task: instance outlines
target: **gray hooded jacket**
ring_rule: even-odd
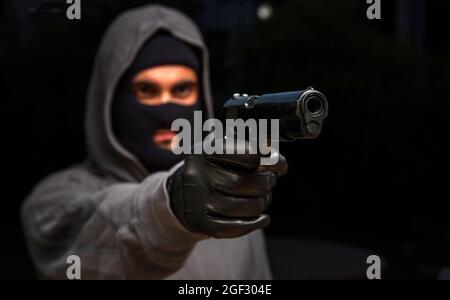
[[[137,159],[117,142],[111,130],[110,108],[115,87],[121,76],[130,65],[141,46],[159,29],[165,29],[181,40],[201,49],[203,56],[203,92],[208,114],[212,116],[212,101],[210,95],[207,50],[198,28],[183,14],[159,5],[150,5],[125,12],[117,18],[106,32],[98,52],[87,97],[86,130],[88,157],[86,162],[52,174],[40,182],[33,190],[22,206],[22,222],[31,256],[39,275],[44,278],[64,279],[68,268],[67,257],[74,254],[81,258],[81,279],[270,279],[271,275],[266,252],[263,232],[259,230],[236,239],[216,239],[190,232],[181,225],[170,209],[166,181],[179,165],[166,172],[149,173]]]

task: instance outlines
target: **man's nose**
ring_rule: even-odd
[[[164,104],[172,102],[171,95],[171,93],[167,91],[164,91],[161,96],[161,103]]]

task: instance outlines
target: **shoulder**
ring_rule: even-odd
[[[45,195],[50,196],[55,193],[58,194],[62,192],[68,193],[75,192],[79,193],[83,191],[87,191],[92,192],[103,188],[111,184],[112,184],[112,179],[100,175],[93,171],[86,162],[77,164],[65,169],[54,172],[41,179],[31,190],[30,197],[34,197],[45,194]]]

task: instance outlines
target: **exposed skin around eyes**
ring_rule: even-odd
[[[132,88],[136,97],[142,104],[151,105],[161,105],[169,102],[175,104],[187,106],[191,106],[197,103],[198,99],[198,78],[196,72],[192,69],[186,66],[180,65],[163,65],[146,69],[136,74],[133,79]]]

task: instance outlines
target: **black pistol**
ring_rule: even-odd
[[[269,120],[274,119],[279,119],[279,135],[280,141],[291,141],[299,139],[313,139],[318,137],[321,132],[323,123],[328,114],[328,103],[326,97],[320,92],[310,87],[305,90],[258,95],[236,94],[224,104],[225,115],[226,119],[241,119],[245,120],[252,119],[258,120],[263,119]]]

